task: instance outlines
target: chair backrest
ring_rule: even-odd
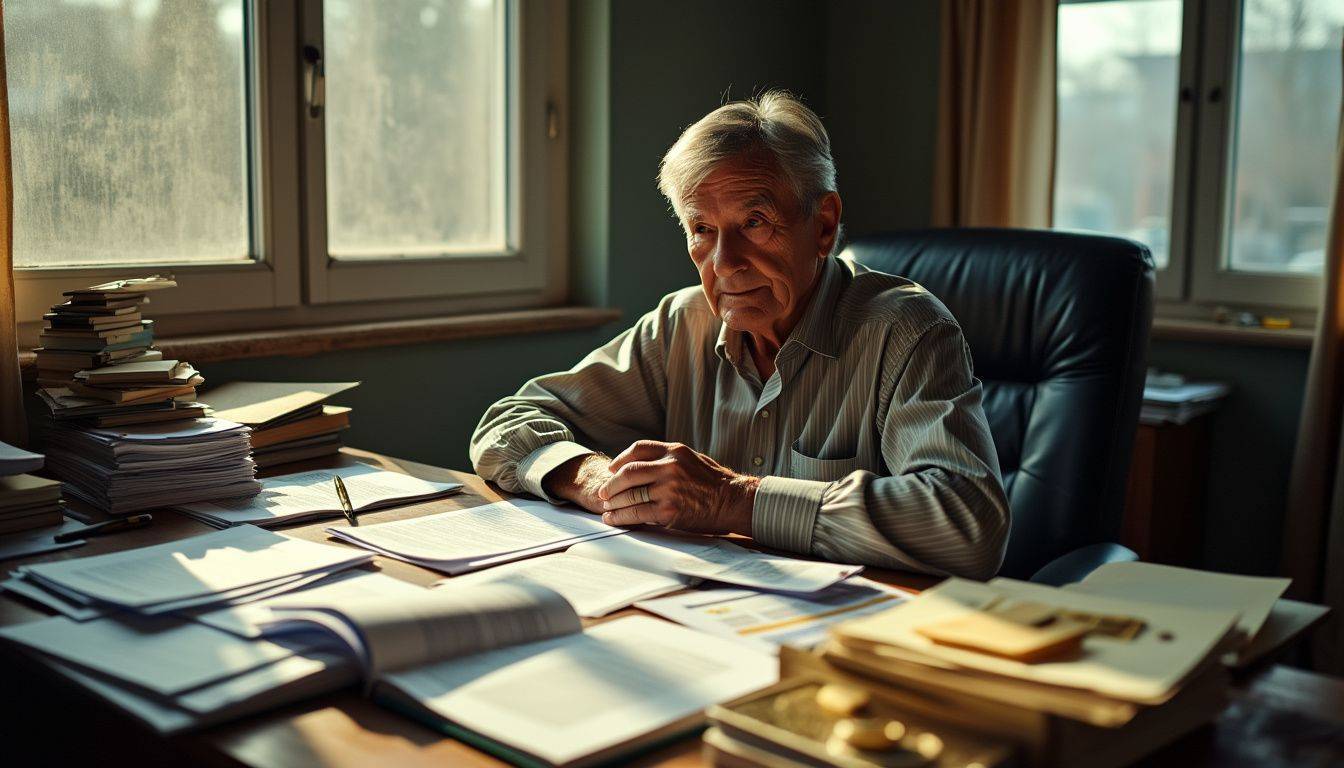
[[[1049,561],[1076,548],[1118,538],[1131,453],[1142,395],[1153,302],[1153,261],[1148,247],[1122,238],[1055,231],[1004,229],[936,229],[875,234],[854,239],[843,253],[868,268],[913,279],[943,301],[958,320],[969,343],[977,376],[984,382],[984,406],[995,443],[1013,518],[1003,575],[1025,579]]]

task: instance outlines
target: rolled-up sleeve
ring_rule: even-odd
[[[1009,527],[1009,512],[999,473],[997,457],[981,403],[981,385],[973,376],[968,350],[959,327],[952,321],[936,322],[906,350],[890,345],[884,353],[881,392],[890,393],[881,425],[881,453],[889,475],[857,470],[832,483],[771,477],[762,480],[753,509],[753,537],[767,546],[819,556],[832,560],[982,579],[994,576],[1003,561]]]
[[[546,495],[541,483],[547,473],[572,458],[594,452],[615,453],[637,440],[663,435],[666,389],[663,343],[668,329],[668,301],[664,301],[658,308],[641,318],[634,326],[590,354],[569,371],[541,376],[526,383],[518,392],[495,403],[484,414],[471,439],[469,453],[476,473],[510,492],[525,492],[558,502]]]

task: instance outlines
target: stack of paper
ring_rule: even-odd
[[[1080,582],[1067,585],[1065,589],[1089,594],[1178,606],[1199,610],[1228,610],[1237,612],[1236,630],[1239,636],[1233,649],[1222,658],[1225,664],[1239,666],[1249,662],[1263,647],[1255,643],[1291,580],[1286,578],[1248,576],[1212,572],[1144,562],[1117,562],[1101,566]]]
[[[61,483],[25,473],[42,469],[44,456],[24,451],[0,441],[0,535],[60,524],[62,520]]]
[[[363,464],[354,466],[277,476],[260,480],[262,492],[253,498],[188,504],[180,507],[180,511],[205,523],[220,528],[244,524],[271,527],[333,517],[341,517],[343,513],[332,478],[339,475],[345,484],[352,506],[357,513],[422,502],[452,494],[461,489],[461,484],[425,481],[402,473],[385,471]]]
[[[328,398],[357,386],[358,382],[328,383],[254,382],[231,382],[212,389],[203,395],[216,416],[247,425],[252,428],[253,459],[261,469],[336,453],[342,445],[341,433],[349,427],[351,408],[324,404]]]
[[[1155,376],[1150,372],[1144,391],[1140,419],[1144,423],[1156,424],[1165,423],[1183,424],[1196,417],[1215,410],[1230,391],[1230,386],[1220,382],[1185,382],[1180,376],[1167,378],[1162,375]]]
[[[842,624],[837,629],[836,638],[852,650],[881,653],[887,647],[938,663],[1033,683],[1069,688],[1141,704],[1160,704],[1170,699],[1189,675],[1227,643],[1236,624],[1237,611],[1209,609],[1202,610],[1088,594],[1001,578],[987,585],[951,578],[888,611]],[[985,611],[1006,601],[1048,607],[1066,615],[1121,617],[1139,622],[1140,630],[1124,638],[1098,630],[1083,637],[1080,651],[1049,660],[1025,661],[998,652],[953,644],[931,631],[935,627],[946,627],[955,621],[986,617]],[[986,628],[985,641],[996,630],[1009,640],[1015,625],[1012,619],[992,617],[982,623]]]
[[[109,610],[155,616],[211,606],[221,607],[255,601],[310,585],[333,574],[369,562],[373,557],[366,552],[295,539],[249,525],[177,541],[110,554],[21,566],[13,574],[24,586],[13,585],[13,590],[46,604],[43,593],[53,595],[53,602],[98,610]]]
[[[187,502],[250,497],[261,491],[249,453],[248,429],[242,425],[216,418],[200,418],[189,421],[110,428],[75,428],[55,425],[46,435],[48,470],[67,483],[71,495],[111,514],[123,514]]]
[[[575,543],[625,533],[624,529],[608,526],[595,516],[580,510],[561,508],[539,501],[516,499],[462,510],[379,524],[326,529],[333,536],[384,555],[454,575],[564,549]]]

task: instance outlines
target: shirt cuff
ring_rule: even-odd
[[[814,528],[824,492],[832,483],[773,476],[763,477],[755,495],[752,516],[752,537],[757,543],[777,549],[810,555]]]
[[[565,504],[567,500],[550,497],[543,489],[543,480],[547,474],[562,464],[578,456],[595,453],[596,452],[580,444],[570,441],[559,441],[541,447],[526,456],[517,464],[516,475],[524,490],[555,505]]]

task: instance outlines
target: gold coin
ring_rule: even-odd
[[[859,688],[852,686],[830,683],[819,688],[816,694],[816,702],[823,710],[836,715],[848,716],[857,713],[869,703],[870,697],[867,692]]]
[[[939,737],[929,731],[921,734],[915,739],[915,750],[924,757],[930,759],[934,759],[940,754],[943,749],[943,742]]]
[[[845,718],[836,722],[832,732],[833,736],[853,747],[866,750],[889,750],[898,743],[887,736],[887,727],[891,721],[880,718]]]

